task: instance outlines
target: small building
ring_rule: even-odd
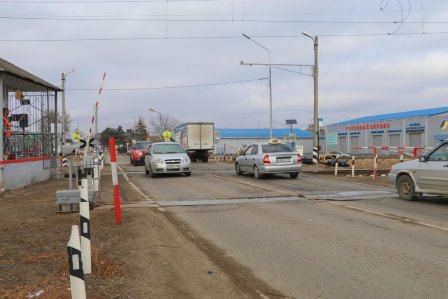
[[[448,120],[448,107],[435,108],[370,116],[362,117],[332,124],[326,127],[326,132],[337,134],[337,144],[334,149],[353,154],[362,153],[366,150],[355,149],[361,147],[392,147],[392,150],[382,150],[380,154],[387,154],[394,153],[394,149],[400,147],[407,147],[411,148],[420,147],[433,147],[442,140],[448,138],[448,130],[444,129],[443,123]]]
[[[3,134],[0,134],[0,192],[28,185],[33,183],[50,179],[53,170],[57,167],[58,129],[56,125],[57,121],[57,94],[61,89],[3,59],[0,58],[0,108],[3,112],[3,120],[0,125]]]
[[[270,132],[268,128],[260,128],[258,129],[216,129],[215,137],[217,140],[216,152],[219,153],[235,154],[239,150],[243,149],[251,144],[255,143],[268,142],[270,139]],[[312,147],[313,137],[312,133],[300,129],[274,128],[272,131],[273,138],[277,138],[285,142],[294,143],[293,145],[299,145],[303,146],[304,153],[312,153]]]

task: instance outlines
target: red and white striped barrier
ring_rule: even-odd
[[[115,215],[115,223],[117,224],[121,224],[121,212],[120,199],[118,181],[117,165],[116,161],[116,157],[115,142],[114,137],[109,137],[109,146],[111,165],[112,176],[113,188],[114,199]]]
[[[401,155],[413,156],[414,158],[418,158],[419,154],[419,152],[426,149],[431,149],[428,147],[414,147],[394,146],[356,146],[358,147],[353,147],[353,149],[364,149],[381,150],[395,152]],[[407,150],[413,153],[410,153],[406,152]]]
[[[90,138],[91,140],[92,132],[92,128],[94,123],[95,117],[95,111],[98,109],[99,105],[99,99],[101,95],[104,83],[106,76],[106,71],[103,75],[103,76],[100,88],[98,94],[96,102],[94,108],[95,109],[94,114],[92,117],[92,118],[88,134],[86,140],[86,145],[84,154],[87,154],[89,150]]]

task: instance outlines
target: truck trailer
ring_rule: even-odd
[[[173,137],[175,141],[181,144],[186,151],[190,158],[192,162],[200,161],[204,162],[208,162],[209,152],[214,149],[214,123],[210,122],[189,122],[181,125],[175,128],[173,132]]]

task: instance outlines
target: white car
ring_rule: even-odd
[[[289,174],[292,179],[297,178],[303,167],[302,158],[291,146],[285,143],[281,143],[279,139],[273,139],[268,143],[259,143],[253,144],[246,148],[242,155],[238,156],[235,163],[235,170],[237,175],[241,175],[245,172],[249,173],[253,173],[255,178],[257,179],[261,178],[263,174]]]
[[[145,156],[145,172],[151,176],[149,177],[154,177],[159,174],[178,173],[182,173],[187,176],[191,176],[191,163],[190,159],[185,151],[179,143],[169,142],[158,142],[150,145],[148,152]]]
[[[417,160],[409,161],[393,165],[388,177],[388,181],[390,185],[397,188],[400,198],[406,200],[414,200],[417,195],[421,195],[424,193],[442,195],[448,195],[448,139],[447,139],[436,146],[433,150],[422,156]]]

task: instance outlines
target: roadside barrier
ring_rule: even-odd
[[[72,225],[71,234],[67,247],[68,262],[69,268],[70,281],[71,297],[78,299],[86,299],[86,290],[84,278],[82,257],[81,250],[79,230],[78,225]]]
[[[80,213],[81,235],[81,244],[82,258],[84,274],[91,274],[91,252],[90,229],[90,214],[89,207],[90,209],[88,198],[88,178],[82,178],[81,192]]]
[[[114,196],[115,218],[115,223],[117,224],[121,224],[121,213],[120,198],[118,180],[117,169],[116,156],[115,145],[115,141],[114,137],[109,137],[109,146],[111,165],[112,174],[113,192]]]

